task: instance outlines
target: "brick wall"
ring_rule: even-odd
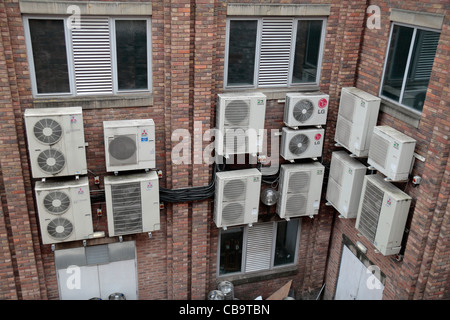
[[[354,228],[354,219],[338,219],[335,210],[321,203],[320,213],[312,219],[302,218],[297,270],[289,274],[236,285],[236,296],[243,299],[261,295],[264,299],[292,278],[297,298],[314,298],[326,280],[325,298],[332,298],[337,281],[343,234],[355,242],[359,240],[368,248],[369,259],[380,267],[387,276],[384,299],[428,299],[444,297],[446,265],[448,261],[448,129],[450,125],[448,118],[442,116],[449,104],[446,67],[449,63],[449,34],[447,18],[441,37],[422,118],[418,129],[406,124],[387,114],[380,114],[379,123],[391,125],[418,139],[418,153],[426,157],[426,162],[416,161],[413,173],[422,176],[424,183],[414,189],[409,183],[405,189],[414,199],[408,223],[409,232],[403,262],[373,253],[373,248]],[[191,150],[197,142],[194,135],[215,126],[215,111],[217,94],[223,92],[223,82],[227,1],[197,0],[186,1],[164,0],[153,2],[152,27],[153,105],[124,108],[84,109],[85,139],[89,143],[87,155],[88,169],[101,177],[99,186],[93,184],[93,175],[88,175],[92,189],[102,189],[106,173],[102,124],[103,120],[152,118],[156,125],[156,166],[164,172],[160,185],[171,189],[207,185],[211,178],[212,167],[202,162],[199,151],[189,156],[190,163],[177,165],[172,162],[171,153],[178,141],[171,140],[174,129],[184,129],[192,134]],[[24,110],[33,106],[23,28],[17,0],[0,2],[0,75],[0,196],[3,202],[0,211],[0,298],[5,299],[58,299],[58,292],[54,256],[49,245],[41,245],[23,122]],[[216,287],[218,231],[212,220],[212,199],[187,203],[166,203],[161,213],[161,231],[153,232],[150,240],[146,234],[127,236],[127,240],[136,240],[139,299],[205,299],[207,293]],[[377,2],[382,11],[381,30],[364,29],[367,3],[359,1],[324,1],[292,1],[288,3],[331,3],[331,12],[328,18],[320,85],[320,90],[330,95],[328,122],[325,128],[323,163],[328,166],[334,146],[334,132],[341,88],[354,85],[373,94],[378,93],[390,27],[389,7],[409,9],[400,1]],[[267,103],[265,129],[281,130],[284,104],[270,99]],[[107,231],[107,213],[105,203],[92,203],[95,231]],[[441,2],[415,2],[414,6],[426,12],[438,13],[443,11]],[[92,245],[118,239],[104,239],[88,242]],[[96,210],[100,206],[104,215],[97,221]],[[266,214],[265,207],[261,206],[260,215]],[[204,148],[211,141],[200,141]],[[261,3],[249,0],[234,2]]]

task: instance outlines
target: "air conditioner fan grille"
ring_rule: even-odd
[[[62,129],[60,125],[56,120],[45,118],[40,120],[35,124],[33,129],[34,135],[38,141],[50,145],[54,144],[60,140],[62,136]]]
[[[60,172],[64,168],[66,161],[63,153],[55,149],[46,149],[39,154],[37,158],[37,163],[41,170],[47,173],[52,174],[56,174]]]
[[[296,120],[303,123],[310,119],[313,114],[314,110],[314,105],[310,100],[306,99],[302,99],[296,103],[293,109],[293,115]]]
[[[45,196],[43,200],[43,204],[45,208],[49,213],[53,214],[58,215],[62,214],[66,212],[70,206],[71,200],[70,202],[70,198],[65,192],[57,191],[52,191]]]
[[[56,240],[63,240],[69,237],[72,233],[74,229],[73,224],[67,219],[65,218],[59,217],[50,221],[48,225],[47,226],[47,231],[50,236]]]
[[[225,125],[237,126],[242,127],[248,127],[249,123],[249,119],[250,111],[249,101],[241,100],[234,100],[227,102],[225,109]]]
[[[290,139],[289,144],[289,149],[292,154],[299,155],[303,153],[308,149],[310,142],[310,140],[308,136],[304,134],[297,134]]]

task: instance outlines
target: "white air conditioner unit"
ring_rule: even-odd
[[[357,214],[364,177],[366,175],[367,167],[357,160],[353,158],[345,151],[336,151],[332,153],[326,197],[327,201],[345,218],[355,218]]]
[[[288,220],[292,217],[304,216],[308,216],[312,217],[318,213],[320,205],[321,194],[325,167],[318,162],[301,164],[289,164],[281,165],[280,171],[279,198],[277,205],[277,214],[282,218]]]
[[[134,120],[103,121],[104,131],[104,137],[106,164],[107,171],[110,172],[145,169],[152,169],[156,167],[155,152],[155,125],[153,119],[138,119]]]
[[[322,153],[324,134],[324,129],[320,128],[301,129],[297,130],[285,127],[282,130],[282,135],[280,153],[285,160],[289,160],[321,157]]]
[[[87,239],[93,235],[93,227],[89,185],[88,178],[84,176],[78,180],[45,182],[37,181],[35,185],[35,192],[42,239],[43,244],[49,244]]]
[[[86,157],[83,119],[81,107],[68,107],[64,108],[53,108],[25,109],[25,120],[26,130],[32,173],[33,178],[41,178],[61,176],[82,175],[87,173],[87,166]]]
[[[411,197],[392,184],[386,181],[378,174],[365,176],[355,227],[366,238],[384,255],[391,255],[399,253],[410,206],[411,202]]]
[[[155,231],[160,229],[159,179],[155,171],[150,172],[113,176],[106,176],[104,180],[107,211],[108,228],[109,236],[120,236],[124,235]]]
[[[225,157],[236,154],[256,154],[262,151],[263,132],[264,126],[266,106],[266,96],[261,93],[244,93],[240,94],[234,93],[218,94],[218,101],[216,121],[215,148],[217,154]]]
[[[289,127],[295,127],[317,125],[326,125],[329,97],[330,96],[322,93],[287,93],[285,98],[284,119],[284,123]]]
[[[381,99],[368,93],[354,87],[347,87],[342,88],[339,108],[335,134],[335,141],[353,154],[358,157],[367,157],[373,129],[377,122]]]
[[[214,214],[214,221],[217,227],[226,229],[227,227],[236,225],[251,224],[258,221],[258,214],[260,198],[260,193],[262,174],[257,168],[247,169],[220,172],[216,172],[215,189]]]
[[[407,180],[410,173],[411,172],[414,159],[414,149],[417,141],[395,129],[388,126],[376,126],[373,130],[372,141],[369,149],[368,164],[382,173],[386,176],[388,180],[397,181],[402,181]]]

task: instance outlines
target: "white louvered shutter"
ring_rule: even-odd
[[[245,272],[250,272],[262,270],[268,270],[271,265],[271,260],[273,243],[274,231],[274,223],[264,223],[262,224],[256,224],[248,228],[247,240],[246,249],[246,257]]]
[[[89,94],[110,94],[113,92],[112,71],[111,46],[110,35],[109,19],[105,17],[82,17],[81,22],[81,28],[72,28],[72,35],[74,67],[76,91],[78,95]]]
[[[282,19],[264,18],[262,21],[262,28],[260,54],[259,68],[258,85],[260,87],[286,86],[288,82],[291,49],[293,29],[293,19]]]

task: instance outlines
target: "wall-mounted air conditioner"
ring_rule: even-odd
[[[326,123],[328,109],[329,95],[321,93],[287,93],[285,99],[284,118],[284,122],[288,127],[292,127],[325,125]]]
[[[342,88],[339,108],[335,134],[335,141],[353,154],[358,157],[367,157],[373,129],[377,122],[380,104],[381,99],[368,93],[354,87],[347,87]]]
[[[266,106],[266,96],[261,93],[227,93],[218,95],[218,100],[216,122],[215,149],[216,153],[221,156],[228,157],[228,155],[241,154],[255,154],[262,151],[263,132],[264,126]]]
[[[355,228],[366,238],[385,256],[399,253],[410,206],[411,204],[411,197],[392,184],[384,180],[380,174],[365,175]]]
[[[83,119],[81,107],[68,107],[64,108],[38,108],[25,110],[25,118],[26,132],[31,165],[32,174],[33,178],[41,178],[61,176],[82,175],[87,173],[87,166],[86,157]]]
[[[218,228],[226,228],[235,225],[251,224],[257,222],[260,198],[260,193],[262,174],[257,168],[247,169],[220,172],[216,172],[215,189],[214,214],[214,222]]]
[[[295,130],[283,126],[280,153],[285,160],[290,160],[321,157],[322,153],[324,133],[324,128],[319,128],[301,129]]]
[[[133,120],[103,121],[104,131],[104,137],[106,164],[107,171],[110,172],[145,169],[152,169],[156,167],[155,154],[155,125],[153,119],[137,119]]]
[[[398,181],[402,181],[407,180],[410,173],[411,172],[414,159],[414,151],[416,143],[416,140],[408,136],[389,126],[375,126],[373,132],[371,146],[370,146],[368,158],[368,164],[382,173],[386,176],[387,180]]]
[[[93,226],[88,178],[84,176],[78,180],[45,182],[37,181],[35,185],[35,191],[39,221],[42,239],[43,244],[47,244],[88,239],[93,233]]]
[[[109,236],[120,236],[124,235],[155,231],[160,229],[159,179],[155,171],[150,172],[113,176],[106,176],[104,180],[107,210],[108,230]]]
[[[318,214],[320,203],[325,167],[318,162],[301,164],[289,164],[281,165],[280,171],[279,198],[277,205],[277,214],[282,218],[287,219],[300,216],[311,216]]]
[[[326,197],[327,201],[345,218],[356,218],[361,194],[362,186],[367,169],[365,165],[350,156],[347,151],[333,151],[331,160],[329,177],[328,181]]]

